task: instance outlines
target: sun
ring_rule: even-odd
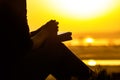
[[[83,39],[84,46],[90,46],[94,45],[95,40],[91,37],[86,37],[88,38]]]
[[[58,13],[64,14],[66,16],[76,17],[83,18],[90,18],[102,15],[103,14],[104,14],[110,10],[115,6],[115,1],[117,0],[49,0],[49,5],[51,4],[52,9],[58,11]]]
[[[88,61],[88,65],[91,66],[96,66],[96,61],[91,59],[91,60]]]
[[[94,41],[94,39],[89,37],[90,38],[86,38],[85,41],[87,43],[93,43]]]

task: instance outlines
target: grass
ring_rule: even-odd
[[[91,76],[89,80],[120,80],[120,73],[108,73],[107,70],[99,65],[100,66],[96,66],[96,69],[94,71],[96,74],[92,76]]]
[[[93,71],[97,74],[95,74],[88,79],[90,80],[120,80],[120,73],[108,73],[106,69],[103,68],[103,67],[99,65],[100,66],[96,66],[96,69]],[[51,75],[49,75],[46,80],[57,80]],[[70,80],[79,80],[75,77],[71,77],[73,78]]]

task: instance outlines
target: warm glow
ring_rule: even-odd
[[[120,0],[27,0],[27,13],[28,21],[30,28],[31,31],[36,29],[40,27],[40,26],[44,24],[51,19],[55,19],[55,20],[59,21],[59,31],[62,32],[70,31],[73,32],[112,32],[117,30],[120,29],[120,15]]]
[[[96,66],[96,61],[94,60],[89,60],[87,64],[90,66]]]
[[[93,43],[94,41],[94,39],[92,38],[86,38],[85,41],[87,43]]]
[[[108,11],[115,6],[112,4],[116,2],[112,0],[49,0],[49,4],[52,4],[52,9],[54,9],[60,13],[66,16],[77,18],[81,18],[85,19],[92,18],[94,17],[103,15],[103,14],[108,12]]]
[[[44,24],[51,19],[54,19],[58,21],[59,23],[59,32],[64,32],[69,31],[73,33],[73,38],[78,40],[71,40],[71,43],[68,45],[75,45],[73,46],[82,45],[86,46],[102,45],[108,45],[108,36],[104,36],[104,33],[108,33],[114,33],[118,31],[118,35],[119,34],[120,28],[120,0],[27,0],[27,11],[28,23],[31,31],[35,30]],[[95,38],[96,39],[89,39],[82,41],[84,37],[91,36]],[[91,33],[94,32],[97,34],[91,35],[84,35],[80,33],[90,33]],[[117,45],[120,44],[120,40],[115,40],[115,42],[113,42]],[[74,34],[79,33],[79,34],[76,35],[80,37],[75,38],[74,35]],[[117,36],[115,35],[108,35],[111,37]],[[97,33],[102,33],[103,33],[102,35],[98,35]],[[100,38],[98,39],[99,36],[101,36],[101,39]],[[103,35],[103,37],[107,39],[102,39]]]
[[[76,39],[72,40],[70,45],[73,46],[79,46],[80,44],[80,43],[79,39]]]
[[[83,62],[86,62],[84,63],[90,66],[94,66],[98,65],[105,66],[120,66],[120,60],[83,60]]]

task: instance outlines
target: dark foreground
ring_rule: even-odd
[[[76,56],[82,60],[94,59],[97,60],[120,60],[120,46],[91,46],[87,47],[81,46],[68,46],[71,51],[73,51],[73,52]],[[100,66],[100,67],[96,69],[95,70],[96,66],[93,67],[89,66],[90,68],[94,70],[94,71],[98,74],[94,76],[89,79],[90,80],[120,80],[120,65],[116,66],[112,65],[114,66],[109,66],[109,65],[107,66]],[[57,80],[51,75],[50,74],[46,80]],[[78,80],[74,78],[73,78],[72,80]],[[113,63],[115,62],[111,62],[111,64]]]
[[[88,80],[120,80],[120,73],[114,73],[108,74],[104,71],[103,71],[99,73],[98,74],[98,75],[94,77],[92,77]],[[51,75],[49,75],[46,80],[57,80]],[[71,80],[78,80],[76,78],[72,78]]]

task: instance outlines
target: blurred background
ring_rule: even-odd
[[[52,19],[54,19],[58,21],[59,23],[59,32],[72,32],[72,34],[73,40],[68,41],[64,42],[68,48],[72,50],[76,56],[85,62],[88,66],[94,70],[95,70],[96,67],[101,66],[111,73],[112,72],[120,72],[120,0],[27,0],[27,7],[28,13],[27,11],[28,22],[30,29],[30,31],[34,31],[35,30],[44,24],[48,21]]]

